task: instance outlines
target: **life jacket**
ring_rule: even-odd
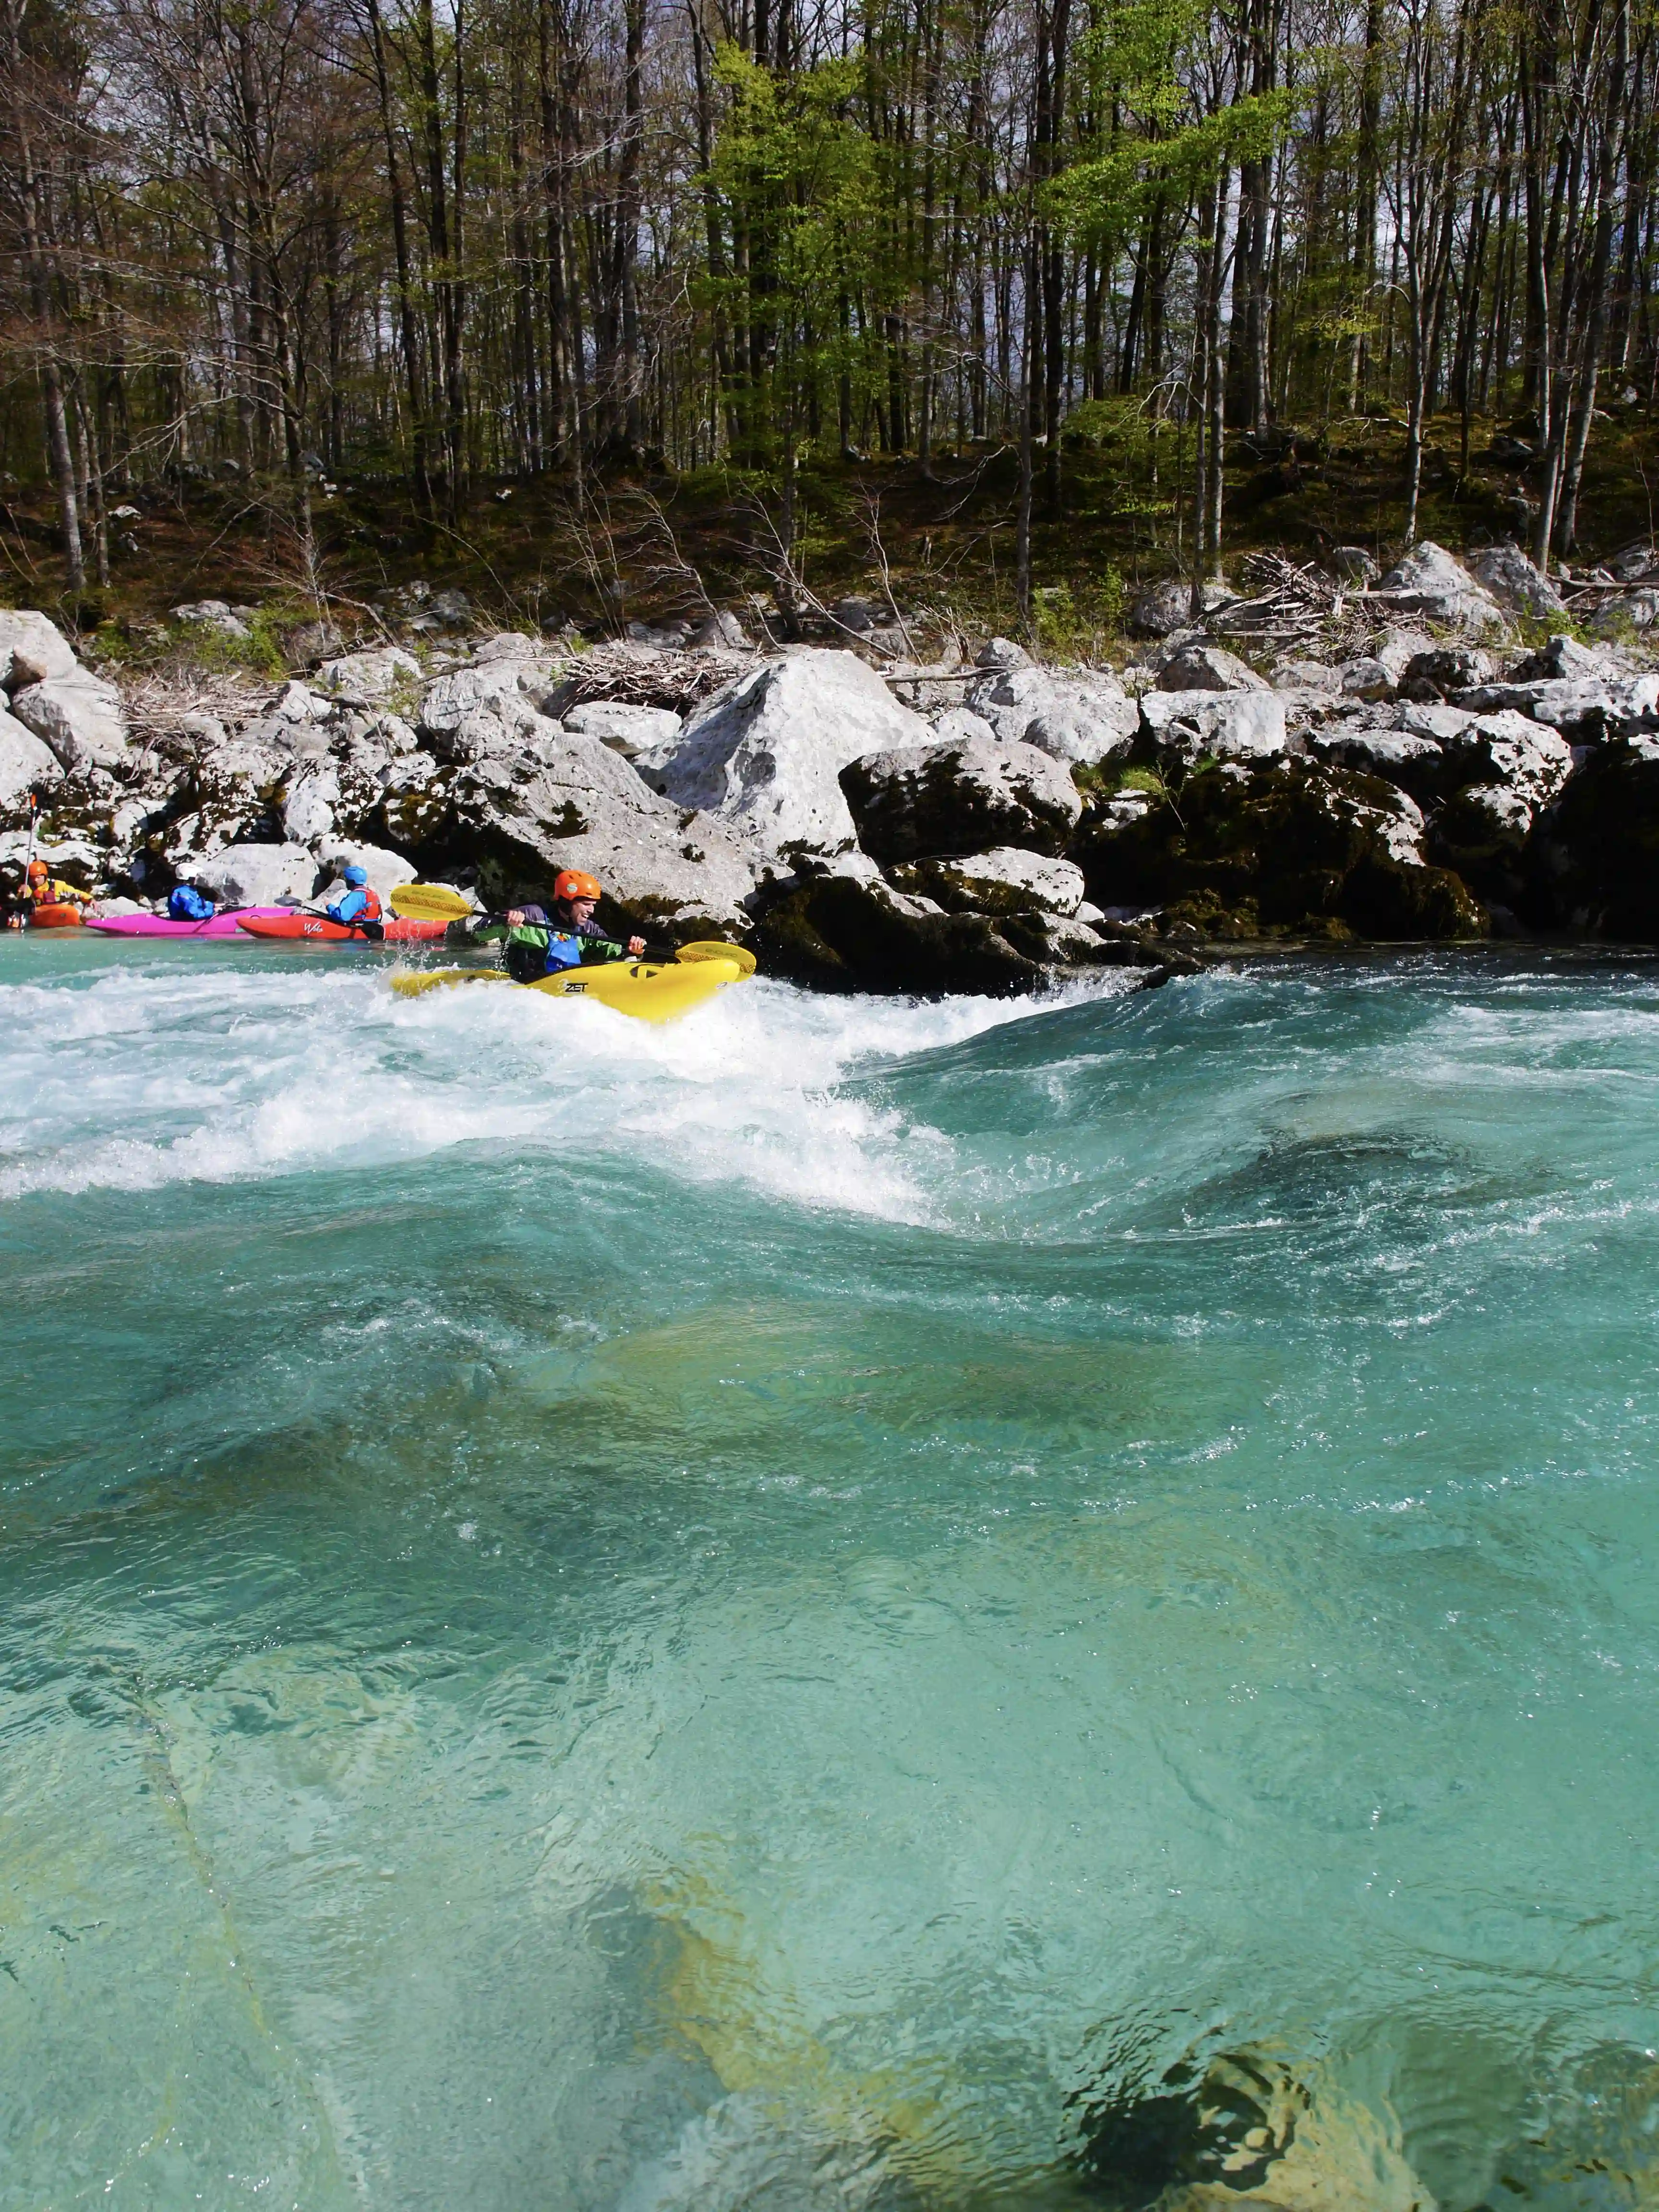
[[[556,974],[581,963],[581,939],[573,933],[549,929],[546,948],[528,939],[509,940],[503,948],[503,966],[507,975],[520,983],[532,983],[548,975]]]
[[[380,921],[382,917],[382,908],[377,894],[372,887],[365,885],[361,888],[364,903],[356,919],[360,921]]]
[[[168,901],[168,917],[177,921],[204,922],[212,919],[216,911],[215,904],[191,884],[179,884],[171,892]]]

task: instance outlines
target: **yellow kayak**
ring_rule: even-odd
[[[622,962],[573,969],[520,986],[550,995],[587,998],[635,1018],[658,1024],[675,1019],[754,971],[754,957],[741,947],[711,944],[682,947],[674,963]],[[511,982],[501,969],[457,969],[393,976],[392,988],[400,994],[410,998],[450,985]]]

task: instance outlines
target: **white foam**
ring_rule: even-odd
[[[1053,1008],[1054,1000],[827,999],[762,981],[743,986],[679,1024],[652,1028],[599,1006],[503,989],[396,997],[380,969],[248,968],[216,961],[190,970],[131,963],[95,975],[0,990],[6,1049],[0,1061],[0,1199],[41,1191],[133,1190],[403,1161],[471,1143],[509,1149],[579,1143],[584,1152],[669,1161],[681,1177],[742,1181],[786,1200],[906,1220],[930,1219],[951,1148],[941,1134],[876,1103],[847,1079]],[[1127,980],[1115,974],[1070,998],[1119,994]]]

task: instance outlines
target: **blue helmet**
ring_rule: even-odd
[[[349,886],[355,888],[365,885],[368,881],[367,871],[360,866],[354,864],[347,866],[343,872],[343,879]]]

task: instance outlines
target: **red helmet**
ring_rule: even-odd
[[[29,862],[27,868],[27,877],[33,880],[43,880],[47,877],[48,872],[46,866],[42,860],[36,859]]]
[[[603,896],[601,884],[592,875],[579,870],[567,869],[558,873],[554,886],[554,896],[556,900],[562,902],[581,899],[599,900]]]

